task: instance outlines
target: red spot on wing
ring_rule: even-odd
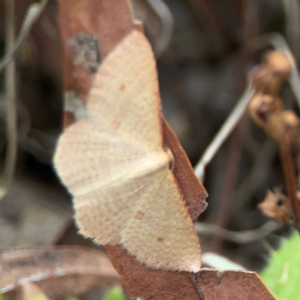
[[[156,98],[160,98],[160,95],[158,91],[154,92],[155,99]]]
[[[126,88],[125,84],[121,84],[119,88],[120,91],[124,91]]]
[[[144,213],[140,211],[138,211],[135,217],[135,219],[141,220],[144,216]]]
[[[120,122],[119,122],[115,120],[111,122],[111,128],[116,131],[117,130],[118,130],[120,126]]]

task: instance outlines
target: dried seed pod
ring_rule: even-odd
[[[269,51],[265,54],[264,59],[267,65],[271,68],[273,73],[277,75],[282,81],[288,80],[289,77],[291,73],[292,67],[292,66],[288,58],[283,51],[279,50],[272,50],[274,51]]]
[[[252,98],[249,103],[248,108],[250,114],[253,119],[257,124],[259,126],[268,131],[267,126],[268,128],[269,119],[276,114],[280,114],[283,108],[282,106],[282,102],[280,98],[269,95],[268,95],[261,93],[256,93]]]
[[[252,78],[255,89],[259,92],[276,96],[280,94],[279,93],[282,83],[288,79],[291,73],[292,66],[286,55],[282,51],[278,50],[274,50],[266,53],[264,57],[264,62],[258,66],[252,74]]]
[[[269,119],[268,129],[268,133],[283,147],[289,147],[297,143],[299,139],[299,119],[296,115],[292,110],[287,110]]]
[[[248,105],[249,112],[252,118],[258,126],[262,127],[268,135],[269,135],[281,145],[288,147],[297,144],[299,140],[299,134],[300,124],[299,119],[294,112],[290,110],[282,111],[282,102],[280,98],[269,95],[258,93],[253,96]]]
[[[252,78],[253,84],[256,90],[261,93],[266,94],[274,95],[275,96],[279,95],[279,93],[283,80],[274,72],[273,71],[271,67],[270,67],[266,64],[261,64],[260,66],[255,69],[252,73]]]
[[[291,225],[294,223],[291,209],[290,204],[288,198],[280,191],[281,190],[277,188],[273,190],[275,191],[268,190],[263,202],[258,205],[262,213],[268,217],[275,219],[277,222]]]
[[[299,126],[300,124],[299,119],[296,115],[292,110],[285,110],[280,116],[280,123],[281,128],[278,130],[274,129],[275,133],[278,134],[278,139],[281,144],[287,146],[296,145],[299,140],[300,130],[299,132],[300,127]]]

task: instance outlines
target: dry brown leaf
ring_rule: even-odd
[[[202,269],[199,274],[198,281],[201,289],[204,295],[206,300],[251,300],[255,299],[268,300],[276,300],[276,299],[264,284],[260,278],[257,273],[248,271],[220,271],[212,269]]]
[[[64,85],[68,93],[71,91],[84,102],[87,101],[92,81],[93,74],[85,72],[84,66],[74,66],[71,50],[68,44],[69,40],[80,32],[85,32],[98,39],[101,56],[102,60],[130,31],[139,27],[135,21],[133,21],[131,11],[128,4],[128,1],[122,0],[113,3],[108,0],[92,0],[87,3],[85,0],[65,0],[59,1],[60,11],[60,19],[61,31],[65,56],[64,65]],[[199,296],[193,275],[183,272],[176,272],[156,270],[152,270],[139,263],[123,249],[119,246],[106,246],[112,262],[120,274],[127,291],[133,296],[140,296],[146,299],[168,299],[199,299]],[[164,120],[162,118],[163,136],[163,145],[171,149],[175,160],[175,167],[173,172],[176,178],[176,181],[182,193],[193,220],[205,209],[206,205],[204,200],[207,195],[206,191],[194,175],[192,168],[185,154],[173,133]],[[68,119],[66,124],[70,124],[76,117],[72,114],[67,114]]]
[[[174,157],[169,149],[163,148],[160,124],[160,108],[156,66],[151,47],[142,33],[134,30],[121,41],[103,61],[95,77],[87,103],[88,117],[68,127],[59,139],[54,159],[55,167],[63,182],[73,195],[76,213],[75,218],[82,234],[93,239],[100,244],[122,245],[128,252],[150,268],[171,270],[196,272],[200,270],[201,259],[199,239],[174,179],[170,165],[174,165]]]
[[[104,253],[100,251],[83,247],[71,246],[59,246],[55,247],[19,248],[8,249],[1,252],[1,261],[0,268],[1,272],[0,281],[0,292],[4,294],[5,299],[19,299],[20,295],[20,285],[25,282],[32,282],[42,289],[50,299],[64,299],[69,296],[82,294],[93,288],[98,288],[110,286],[119,283],[119,277]]]

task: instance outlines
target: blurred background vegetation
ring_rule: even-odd
[[[165,116],[180,140],[191,161],[195,165],[245,89],[247,72],[261,61],[265,48],[254,51],[249,48],[249,43],[262,35],[274,32],[282,34],[286,39],[297,62],[300,58],[300,3],[296,0],[165,0],[164,10],[159,6],[161,1],[134,0],[135,15],[143,20],[146,34],[156,51],[163,110]],[[72,220],[73,211],[70,197],[60,183],[52,167],[52,157],[58,135],[62,130],[63,91],[62,86],[62,50],[58,25],[58,5],[56,1],[49,1],[40,17],[16,54],[16,86],[18,146],[16,168],[11,187],[0,203],[0,247],[67,244],[92,245],[89,241],[78,236]],[[208,166],[204,183],[209,194],[207,210],[200,216],[199,221],[218,225],[232,231],[242,231],[258,228],[268,221],[256,207],[264,197],[267,189],[285,185],[276,144],[253,124],[249,117],[245,116]],[[285,226],[259,240],[244,245],[211,235],[200,237],[203,251],[215,251],[252,270],[259,271],[267,264],[270,249],[276,248],[282,237],[290,234],[290,228]],[[0,76],[0,146],[2,167],[7,158],[5,151],[7,145],[5,100],[6,96],[4,72]],[[34,1],[28,0],[16,0],[15,8],[16,34],[19,30],[28,7]],[[0,0],[0,56],[5,54],[5,0]],[[287,84],[282,91],[285,107],[299,111],[290,88]]]

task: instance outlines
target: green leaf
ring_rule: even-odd
[[[282,244],[279,250],[275,251],[271,254],[270,261],[269,265],[266,268],[261,274],[261,277],[265,283],[278,299],[278,300],[282,300],[299,299],[300,269],[300,239],[299,235],[296,231],[293,235]]]
[[[125,298],[124,298],[122,289],[118,286],[116,287],[115,287],[111,289],[110,290],[104,297],[103,300],[125,300]]]

